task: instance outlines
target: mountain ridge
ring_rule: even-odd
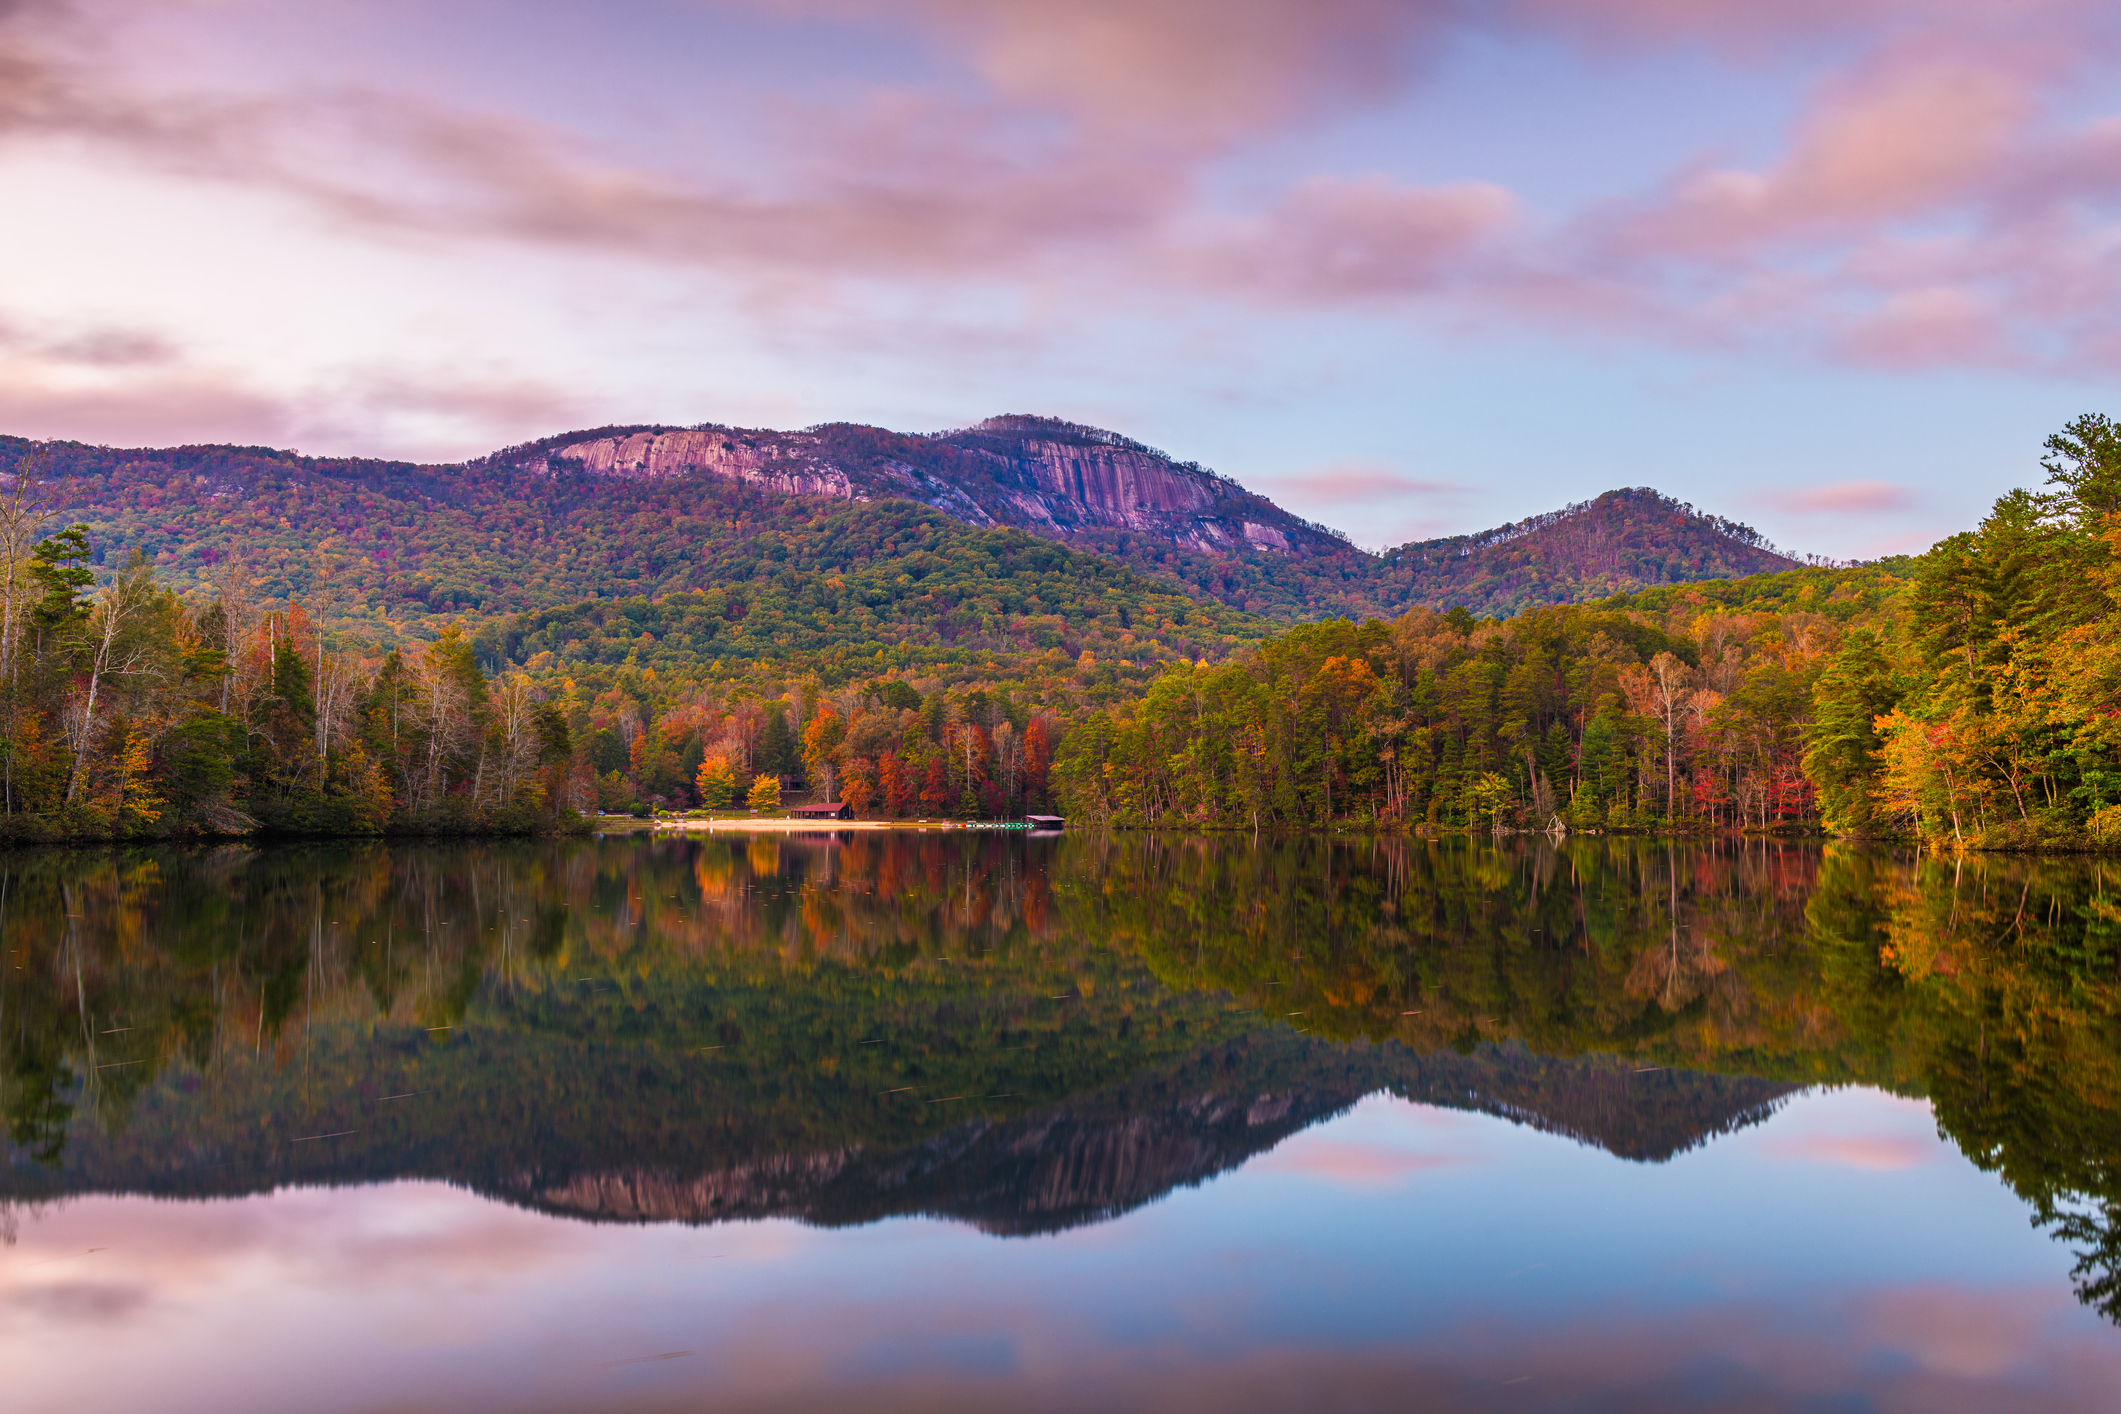
[[[242,562],[269,597],[341,597],[369,619],[522,612],[572,602],[713,587],[700,573],[717,554],[771,521],[858,503],[916,502],[975,530],[1011,529],[1119,561],[1194,596],[1281,620],[1395,615],[1413,607],[1465,607],[1485,618],[1648,587],[1795,568],[1754,530],[1641,487],[1617,491],[1485,531],[1413,543],[1374,555],[1217,473],[1115,433],[1055,419],[1010,414],[954,431],[916,435],[840,422],[797,431],[637,424],[569,431],[452,465],[305,456],[263,448],[208,445],[122,449],[0,437],[0,473],[27,468],[55,521],[88,523],[101,564],[139,549],[179,589],[211,579],[222,560]]]

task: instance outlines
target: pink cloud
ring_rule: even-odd
[[[2121,344],[2108,333],[2121,306],[2121,281],[2104,254],[2101,208],[2121,202],[2121,123],[2058,126],[2048,108],[2104,47],[2087,31],[2072,46],[2060,18],[2047,30],[2024,26],[1998,37],[1941,28],[1917,41],[1887,45],[1820,84],[1779,159],[1755,169],[1724,167],[1681,174],[1648,201],[1589,211],[1537,240],[1517,265],[1497,267],[1463,302],[1505,308],[1520,320],[1657,342],[1719,347],[1767,346],[1892,370],[1950,366],[2081,369],[2121,362]]]
[[[1705,40],[1738,53],[1753,53],[1771,45],[1810,44],[1825,39],[1872,36],[1897,29],[1929,34],[1945,28],[1998,28],[2017,35],[2039,25],[2068,24],[2101,15],[2100,0],[1781,0],[1764,4],[1754,0],[1516,0],[1512,7],[1519,20],[1572,35],[1583,41],[1611,46],[1682,43]]]
[[[1749,498],[1758,506],[1793,514],[1841,514],[1894,512],[1911,508],[1916,498],[1907,488],[1889,482],[1856,480],[1822,486],[1757,492]]]
[[[1853,361],[1891,368],[1909,368],[1994,360],[2013,343],[2006,322],[1977,294],[1964,288],[1932,287],[1904,291],[1890,296],[1875,310],[1853,321],[1838,342],[1841,351]]]
[[[354,442],[382,455],[466,456],[589,417],[593,408],[581,394],[538,379],[470,376],[450,370],[350,368],[301,388],[274,387],[243,370],[206,365],[157,335],[136,331],[99,331],[54,341],[9,340],[0,329],[0,429],[35,438],[65,437],[118,446],[211,442],[331,449]]]
[[[1475,1160],[1459,1156],[1418,1154],[1379,1145],[1334,1140],[1298,1135],[1247,1166],[1248,1171],[1297,1175],[1348,1188],[1392,1187],[1411,1174],[1461,1166]]]
[[[1470,488],[1453,483],[1418,479],[1389,466],[1349,463],[1288,474],[1249,478],[1248,485],[1266,494],[1297,499],[1313,504],[1331,505],[1409,496],[1453,497],[1465,495]]]
[[[245,94],[148,89],[117,63],[134,0],[80,8],[32,0],[0,8],[0,136],[92,142],[165,170],[290,193],[362,232],[468,242],[503,241],[713,272],[742,282],[767,321],[779,296],[832,308],[835,292],[863,281],[1016,282],[1054,310],[1079,290],[1191,292],[1285,308],[1422,309],[1465,326],[1557,330],[1691,347],[1767,346],[1870,367],[2121,368],[2121,282],[2106,253],[2105,209],[2121,200],[2121,119],[2066,126],[2055,115],[2058,98],[2108,54],[2110,7],[2071,0],[1536,0],[1483,8],[1442,0],[1167,0],[747,0],[779,13],[915,28],[956,71],[929,92],[857,86],[831,101],[763,103],[749,165],[709,147],[661,166],[525,115],[376,89]],[[1422,185],[1376,176],[1313,172],[1234,212],[1207,209],[1219,161],[1319,120],[1405,93],[1454,40],[1471,35],[1644,50],[1709,41],[1728,53],[1777,44],[1829,68],[1775,159],[1743,166],[1706,156],[1644,194],[1618,194],[1536,227],[1515,194],[1490,181]],[[52,392],[93,418],[101,392]],[[114,344],[83,352],[115,367],[130,355]]]
[[[1197,251],[1197,267],[1216,281],[1258,295],[1298,301],[1334,301],[1419,292],[1436,287],[1452,274],[1457,261],[1512,222],[1516,200],[1501,187],[1481,182],[1429,188],[1408,187],[1381,177],[1354,179],[1316,176],[1297,185],[1264,217]]]
[[[1717,169],[1693,177],[1624,230],[1625,247],[1665,256],[1730,253],[1759,241],[1870,226],[1882,220],[1920,214],[1961,199],[1998,174],[2033,116],[2043,65],[2003,63],[1939,46],[1917,53],[1886,56],[1828,83],[1798,125],[1785,158],[1768,170]]]
[[[1388,96],[1408,81],[1421,55],[1462,20],[1454,0],[1071,0],[1060,5],[1029,5],[1011,0],[781,0],[787,7],[875,17],[914,15],[945,45],[965,52],[996,93],[1012,103],[1058,107],[1131,144],[1177,150],[1218,149],[1236,137]]]
[[[123,379],[82,386],[23,376],[18,365],[0,381],[0,428],[35,438],[63,437],[121,446],[225,440],[279,445],[290,437],[295,420],[284,401],[225,376],[187,372],[149,378]]]

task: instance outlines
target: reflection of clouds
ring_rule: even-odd
[[[598,1407],[632,1411],[691,1408],[710,1396],[716,1409],[828,1410],[1135,1409],[1187,1412],[1315,1409],[1614,1410],[1767,1410],[1850,1407],[1943,1414],[1987,1414],[2004,1409],[2049,1414],[2109,1407],[2104,1396],[2121,1372],[2121,1352],[2110,1339],[2073,1336],[2057,1328],[2070,1302],[2049,1291],[1954,1292],[1918,1288],[1877,1290],[1847,1302],[1734,1303],[1672,1315],[1617,1310],[1553,1321],[1487,1309],[1402,1340],[1310,1342],[1255,1320],[1214,1329],[1208,1312],[1192,1312],[1193,1330],[1140,1338],[1098,1323],[1086,1310],[1019,1309],[1005,1315],[955,1302],[926,1325],[884,1305],[816,1308],[749,1323],[720,1372]],[[815,1348],[825,1331],[849,1343],[852,1357],[839,1363]]]
[[[140,1287],[124,1284],[73,1279],[55,1281],[26,1283],[0,1297],[8,1308],[59,1323],[76,1324],[107,1324],[132,1314],[148,1301],[148,1293]]]
[[[1832,1164],[1872,1171],[1897,1171],[1922,1165],[1938,1157],[1938,1143],[1909,1137],[1870,1136],[1804,1135],[1777,1141],[1764,1147],[1764,1152],[1776,1158],[1794,1162]]]
[[[1182,1222],[1120,1220],[1098,1230],[1107,1242],[994,1243],[924,1222],[895,1222],[826,1233],[777,1222],[698,1228],[577,1224],[505,1207],[439,1184],[411,1183],[196,1204],[91,1198],[24,1225],[20,1246],[0,1256],[0,1353],[27,1410],[274,1408],[296,1414],[363,1406],[519,1410],[1151,1408],[1176,1411],[1450,1407],[1473,1410],[1860,1407],[1916,1411],[2096,1409],[2121,1379],[2121,1346],[2055,1286],[1878,1285],[1852,1291],[1832,1272],[1801,1281],[1779,1298],[1695,1298],[1684,1309],[1634,1304],[1624,1284],[1547,1282],[1427,1302],[1395,1263],[1306,1266],[1312,1244],[1286,1211],[1270,1218],[1236,1178],[1234,1204],[1197,1206]],[[1368,1101],[1323,1136],[1301,1136],[1249,1168],[1364,1186],[1466,1159],[1387,1144],[1377,1126],[1394,1116],[1435,1137],[1420,1110]],[[1455,1189],[1453,1222],[1519,1221],[1538,1240],[1542,1194],[1514,1183],[1485,1203]],[[1272,1261],[1232,1269],[1226,1255],[1266,1240],[1278,1249]],[[1616,1243],[1660,1240],[1616,1214]],[[263,1358],[230,1374],[232,1340]]]
[[[474,1289],[536,1273],[580,1248],[569,1229],[437,1184],[412,1183],[351,1190],[290,1190],[265,1198],[172,1206],[109,1198],[86,1198],[23,1228],[17,1259],[0,1266],[0,1301],[65,1321],[107,1322],[133,1313],[153,1299],[173,1303],[260,1282],[290,1288],[323,1288],[338,1296],[437,1281]],[[91,1283],[81,1273],[88,1262],[122,1271],[123,1285],[101,1275]]]
[[[1377,1144],[1341,1141],[1301,1133],[1249,1165],[1247,1171],[1296,1175],[1336,1185],[1360,1188],[1391,1186],[1414,1173],[1469,1164],[1481,1161],[1469,1156],[1418,1153]]]
[[[1815,1097],[1812,1103],[1789,1112],[1771,1131],[1743,1141],[1760,1157],[1775,1163],[1807,1164],[1880,1173],[1899,1172],[1957,1156],[1955,1149],[1938,1135],[1934,1116],[1928,1101],[1868,1092],[1839,1091]]]
[[[2042,1329],[2065,1303],[2056,1292],[2024,1293],[2023,1298],[2000,1303],[1994,1297],[1941,1286],[1898,1290],[1875,1295],[1866,1302],[1868,1320],[1876,1336],[1928,1372],[1964,1379],[1990,1379],[2029,1365],[2041,1341]]]

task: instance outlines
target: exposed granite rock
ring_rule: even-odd
[[[571,464],[592,475],[656,480],[699,473],[754,484],[780,493],[858,499],[854,484],[845,471],[818,456],[801,435],[749,434],[722,431],[686,430],[601,438],[559,446],[546,455],[549,469]]]
[[[973,525],[1015,527],[1067,541],[1095,531],[1130,533],[1213,554],[1345,549],[1340,541],[1222,477],[1104,431],[1041,419],[1000,417],[959,432],[924,438],[840,425],[795,432],[731,428],[627,429],[532,447],[523,463],[552,474],[655,480],[705,475],[778,492],[856,500],[899,497],[927,503]]]

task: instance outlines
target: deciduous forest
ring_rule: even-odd
[[[2089,415],[2047,440],[2046,490],[2010,492],[1975,531],[1949,538],[1915,561],[1845,570],[1826,568],[1652,590],[1590,606],[1534,610],[1501,622],[1417,609],[1393,622],[1300,626],[1221,665],[1174,668],[1133,702],[1082,721],[1057,768],[1063,795],[1078,814],[1115,823],[1173,827],[1318,827],[1338,821],[1457,827],[1827,830],[1854,835],[1910,834],[1959,847],[2115,847],[2121,831],[2121,427]]]
[[[180,593],[139,553],[98,576],[90,531],[39,516],[33,479],[18,475],[0,518],[0,819],[9,838],[542,829],[580,812],[742,807],[755,787],[847,801],[861,815],[990,818],[1055,807],[1084,823],[1153,828],[1812,832],[1915,837],[1956,848],[2121,845],[2120,427],[2088,415],[2047,440],[2045,488],[2007,494],[1978,527],[1911,559],[1673,585],[1498,619],[1418,608],[1391,620],[1332,620],[1286,628],[1176,591],[1114,562],[1013,531],[973,531],[910,502],[780,509],[744,540],[714,587],[454,621],[422,644],[278,596],[232,556]]]

